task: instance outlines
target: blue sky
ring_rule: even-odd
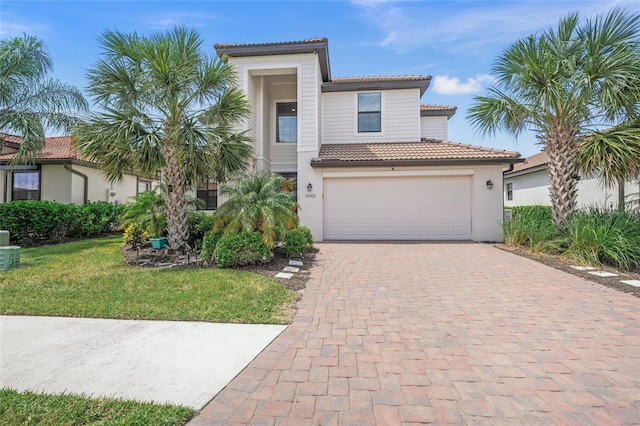
[[[465,117],[474,95],[480,95],[491,81],[491,65],[504,48],[517,39],[556,24],[559,18],[572,11],[579,11],[585,16],[592,16],[618,6],[639,12],[640,1],[420,1],[233,1],[22,1],[1,0],[0,5],[0,39],[25,33],[35,35],[44,40],[54,60],[53,77],[85,90],[85,73],[98,59],[97,37],[107,29],[148,34],[172,28],[177,23],[197,28],[211,52],[215,43],[254,43],[299,40],[323,36],[328,37],[331,72],[334,77],[366,75],[432,75],[433,79],[430,87],[422,98],[421,102],[458,106],[457,114],[449,121],[449,137],[452,141],[518,151],[525,157],[540,151],[532,135],[526,134],[515,141],[508,134],[482,138],[473,131]]]

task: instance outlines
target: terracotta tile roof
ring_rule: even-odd
[[[497,161],[518,159],[521,154],[514,152],[431,139],[425,139],[419,142],[336,144],[322,144],[318,159],[312,160],[312,165],[320,166],[325,165],[356,165],[360,162],[365,162],[369,165],[376,162],[403,161],[423,162],[485,160],[492,160]]]
[[[19,144],[22,142],[22,138],[19,136],[0,132],[0,142],[6,142],[15,144]]]
[[[456,106],[441,105],[431,104],[421,104],[420,106],[420,110],[423,111],[445,111],[454,110],[452,111],[458,110]]]
[[[282,46],[302,44],[311,44],[327,42],[329,40],[325,37],[318,37],[297,41],[276,42],[258,43],[249,43],[245,44],[239,43],[217,43],[213,46],[216,50],[220,49],[240,47],[255,47],[278,46]]]
[[[336,77],[331,80],[332,83],[357,83],[380,82],[386,82],[409,81],[421,81],[430,80],[432,76],[408,75],[400,75],[396,76],[363,76],[341,77]]]
[[[547,152],[543,151],[527,158],[521,163],[515,164],[513,170],[505,173],[506,174],[514,173],[529,169],[540,166],[548,164],[548,157]]]
[[[51,137],[45,138],[45,145],[41,153],[36,156],[36,160],[63,160],[67,159],[72,160],[78,159],[77,153],[72,144],[71,137],[67,136],[61,137]],[[0,161],[11,161],[15,154],[2,154],[0,157]]]

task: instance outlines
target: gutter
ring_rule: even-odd
[[[311,162],[311,168],[318,168],[329,167],[334,168],[367,167],[373,167],[380,166],[384,167],[421,166],[457,166],[462,165],[466,166],[473,165],[479,165],[502,164],[507,162],[518,161],[517,159],[494,159],[449,159],[427,160],[350,160],[328,159],[320,160],[314,158]]]
[[[84,182],[83,200],[83,204],[86,205],[88,201],[88,176],[72,168],[69,163],[64,163],[64,168],[72,173],[77,175],[83,178]]]

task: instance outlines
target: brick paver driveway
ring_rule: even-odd
[[[320,251],[293,324],[212,401],[191,424],[278,424],[325,425],[426,423],[549,424],[638,424],[640,420],[640,330],[639,299],[486,245],[476,244],[325,244],[319,245]]]

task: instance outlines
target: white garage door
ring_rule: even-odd
[[[471,239],[470,177],[449,177],[333,178],[326,178],[324,182],[324,239],[331,240],[376,240],[458,240]]]

